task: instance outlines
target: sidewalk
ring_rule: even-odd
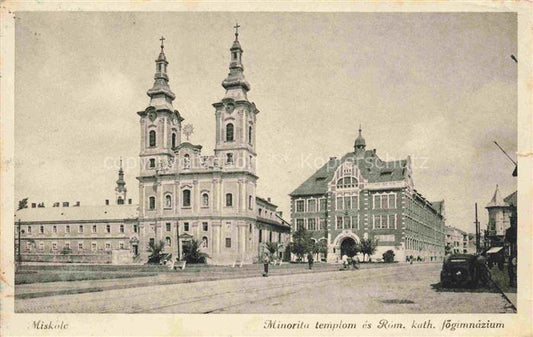
[[[497,286],[504,294],[513,304],[516,309],[517,305],[517,287],[509,287],[509,278],[507,269],[507,265],[504,266],[504,270],[502,272],[496,265],[490,270],[493,281]]]
[[[80,281],[47,282],[39,283],[23,284],[15,286],[15,298],[19,299],[91,292],[96,292],[108,290],[141,287],[172,284],[187,283],[225,279],[261,277],[263,270],[263,265],[256,264],[252,265],[246,265],[241,268],[217,267],[211,266],[207,268],[203,268],[198,266],[193,266],[182,271],[168,272],[161,272],[154,276],[141,276],[142,273],[133,273],[140,274],[139,277],[134,276],[130,278],[112,279],[103,279]],[[313,265],[313,269],[309,270],[307,264],[287,264],[280,266],[270,266],[269,271],[269,276],[274,276],[309,273],[338,272],[343,266],[339,264],[318,263]],[[407,265],[397,263],[395,264],[361,264],[359,269],[391,268]],[[348,270],[342,272],[358,272],[358,270]]]

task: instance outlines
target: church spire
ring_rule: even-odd
[[[124,179],[124,173],[122,165],[122,158],[120,158],[120,166],[118,174],[118,178],[116,182],[117,186],[115,189],[117,196],[117,204],[122,205],[120,204],[124,204],[126,197],[127,188],[125,187],[126,183]]]
[[[366,142],[364,138],[362,136],[362,132],[361,123],[359,126],[359,134],[355,141],[354,147],[354,151],[356,154],[365,150],[366,146]]]
[[[235,30],[235,39],[231,48],[230,47],[231,59],[229,67],[230,71],[226,79],[222,82],[222,86],[226,89],[226,98],[231,98],[235,100],[247,100],[247,93],[250,89],[250,84],[246,80],[243,73],[244,68],[242,64],[242,58],[243,50],[238,39],[240,26],[238,23],[234,26]]]
[[[173,111],[172,102],[175,98],[175,94],[171,90],[168,84],[169,80],[167,73],[167,67],[168,63],[164,51],[164,42],[165,38],[163,36],[160,38],[161,44],[161,49],[160,53],[158,57],[155,61],[156,65],[156,69],[154,77],[154,84],[152,88],[147,91],[147,95],[151,97],[150,105],[156,107],[166,108]]]

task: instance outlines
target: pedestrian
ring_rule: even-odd
[[[354,269],[359,269],[359,264],[360,262],[358,254],[357,256],[356,254],[353,258],[353,265]]]
[[[414,258],[413,255],[410,255],[410,263],[412,266]]]
[[[310,271],[311,270],[313,265],[313,261],[314,262],[312,253],[308,253],[307,258]]]
[[[348,268],[347,267],[348,261],[348,257],[345,253],[342,257],[342,261],[344,269]]]
[[[270,261],[270,258],[268,254],[269,253],[265,253],[263,257],[264,271],[263,275],[264,277],[268,277],[268,269]]]

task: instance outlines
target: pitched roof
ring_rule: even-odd
[[[501,194],[500,194],[498,185],[496,185],[496,189],[493,196],[491,200],[486,206],[486,208],[495,207],[505,207],[507,206],[503,199],[501,198]]]
[[[517,191],[516,191],[512,193],[511,194],[504,198],[504,202],[508,204],[516,207],[517,205]]]
[[[99,221],[112,220],[135,219],[138,217],[138,205],[105,205],[101,206],[60,207],[36,208],[26,208],[21,210],[16,213],[15,218],[16,221],[20,220],[24,222],[76,221]]]
[[[356,163],[364,179],[371,183],[377,182],[400,181],[405,180],[406,172],[407,160],[401,160],[385,162],[380,159],[376,154],[375,150],[366,150],[363,157],[357,157],[353,151],[346,154],[340,159],[336,158],[332,158],[312,175],[290,194],[291,196],[306,195],[314,195],[325,194],[328,189],[328,184],[333,177],[337,168],[344,162],[349,161]]]

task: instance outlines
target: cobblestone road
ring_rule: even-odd
[[[172,313],[497,313],[512,312],[503,296],[499,293],[487,289],[450,291],[441,289],[437,286],[441,264],[421,264],[362,270],[336,271],[330,272],[223,280],[167,285],[161,285],[70,295],[65,295],[15,300],[16,312],[70,312],[101,313],[105,312],[118,313]]]

